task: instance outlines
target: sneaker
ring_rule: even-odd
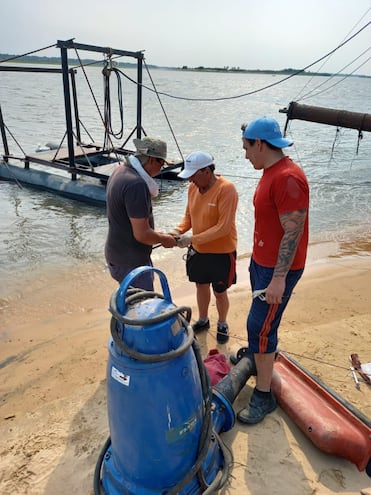
[[[265,416],[275,410],[277,406],[276,400],[271,391],[266,397],[262,397],[256,393],[256,389],[255,388],[248,405],[245,409],[240,410],[237,415],[238,420],[243,423],[248,424],[255,424],[263,420]]]
[[[199,320],[195,322],[192,326],[193,331],[195,332],[199,332],[208,330],[210,327],[210,323],[208,318],[206,321],[201,321]]]
[[[228,324],[222,324],[218,323],[217,326],[217,342],[221,344],[224,344],[228,342],[229,338],[229,329]]]

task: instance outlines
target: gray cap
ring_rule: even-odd
[[[165,142],[158,139],[149,137],[146,137],[142,139],[133,139],[133,142],[136,148],[138,153],[148,156],[162,159],[166,161],[167,151],[167,146]]]

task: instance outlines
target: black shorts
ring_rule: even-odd
[[[221,293],[228,289],[231,285],[236,283],[236,252],[216,254],[212,253],[200,253],[194,250],[193,246],[189,246],[186,258],[186,270],[189,280],[189,281],[201,284],[211,283],[214,291],[218,293]]]

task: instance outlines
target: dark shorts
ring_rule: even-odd
[[[142,274],[135,278],[132,283],[131,286],[136,288],[140,288],[147,291],[154,291],[153,279],[154,281],[153,272],[149,271]],[[109,263],[108,266],[111,276],[115,280],[120,284],[131,271],[135,268],[137,268],[133,266],[129,267],[124,267],[116,265]],[[147,265],[152,266],[152,263]]]
[[[231,285],[236,283],[236,252],[230,253],[215,254],[213,253],[200,253],[194,250],[191,246],[188,250],[186,257],[186,271],[190,281],[201,284],[207,284],[211,283],[214,291],[217,293],[221,293],[228,289]]]
[[[249,350],[254,353],[271,353],[276,351],[278,340],[278,328],[284,311],[292,294],[293,290],[303,273],[303,269],[299,270],[293,270],[289,271],[286,277],[286,286],[281,304],[269,304],[257,297],[253,299],[247,319],[247,327]],[[256,290],[265,289],[271,281],[274,269],[260,266],[251,258],[250,269],[250,281],[252,291]]]

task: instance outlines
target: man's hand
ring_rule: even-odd
[[[161,239],[161,245],[166,248],[172,248],[176,246],[177,246],[177,241],[172,235],[168,234],[162,234]]]
[[[183,248],[187,247],[191,244],[192,240],[192,238],[191,234],[184,234],[180,236],[179,236],[176,242],[176,245],[181,248]]]
[[[170,235],[174,237],[178,237],[182,234],[181,233],[178,229],[175,228],[173,229],[169,232],[167,233]]]
[[[282,303],[282,298],[285,290],[286,282],[286,277],[280,277],[274,276],[268,286],[265,292],[265,299],[268,304],[278,304]]]

